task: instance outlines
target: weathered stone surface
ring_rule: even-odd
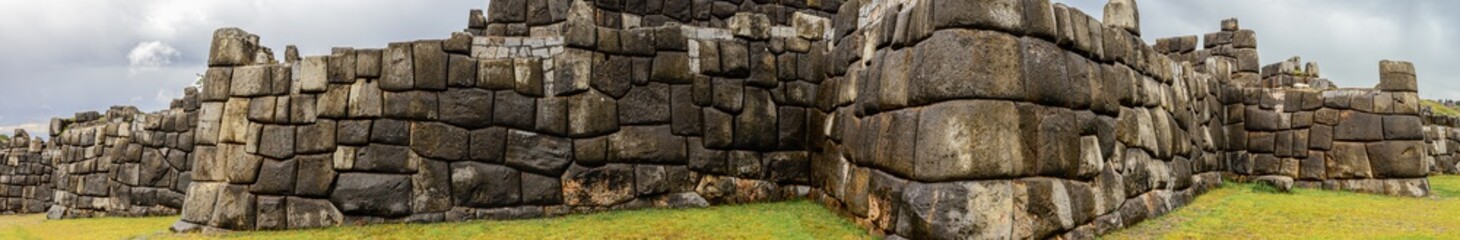
[[[1403,61],[1384,60],[1380,62],[1380,74],[1381,81],[1376,88],[1385,91],[1408,92],[1417,92],[1418,88],[1413,64]]]
[[[492,125],[493,102],[494,98],[493,92],[477,89],[450,89],[440,95],[440,108],[439,115],[441,121],[452,125],[469,129],[477,129],[487,127]]]
[[[1137,36],[1141,35],[1139,21],[1140,21],[1138,9],[1135,0],[1115,0],[1109,2],[1105,5],[1103,17],[1103,23],[1129,32]]]
[[[188,192],[194,194],[188,194],[187,199],[184,203],[180,219],[184,221],[200,223],[205,223],[211,219],[217,200],[218,194],[226,184],[214,182],[200,182],[189,186]]]
[[[319,197],[327,197],[336,179],[337,174],[332,166],[333,159],[328,155],[305,155],[295,159],[298,163],[296,185],[294,189],[296,196]]]
[[[1424,125],[1419,117],[1415,116],[1388,115],[1383,117],[1383,125],[1384,139],[1389,140],[1424,140]],[[1371,125],[1370,128],[1376,127]]]
[[[337,125],[335,121],[331,120],[320,120],[314,124],[301,126],[297,127],[295,152],[302,154],[329,153],[334,151],[337,144],[336,138],[337,136]]]
[[[911,179],[923,181],[938,181],[964,179],[981,179],[1019,176],[1024,173],[1022,149],[1024,148],[1020,136],[1019,116],[1014,104],[1009,102],[977,100],[975,101],[957,101],[937,104],[926,107],[921,114],[918,128],[915,167],[918,171]]]
[[[295,186],[295,175],[297,172],[297,161],[291,159],[282,161],[276,160],[268,160],[264,161],[260,170],[260,175],[268,177],[259,179],[255,184],[250,186],[249,191],[257,194],[274,195],[291,195]]]
[[[629,164],[610,164],[605,166],[590,169],[580,168],[573,169],[565,175],[562,183],[564,203],[571,206],[612,206],[629,201],[635,196],[634,185],[634,166]]]
[[[1274,188],[1280,192],[1288,192],[1292,189],[1293,185],[1293,178],[1286,176],[1281,176],[1269,175],[1267,176],[1261,176],[1254,179],[1256,183],[1270,186]]]
[[[518,129],[530,130],[534,128],[536,121],[536,111],[537,105],[536,99],[528,96],[520,95],[514,91],[497,91],[494,101],[495,105],[493,109],[493,123],[499,126],[503,126]]]
[[[418,91],[409,91],[405,92],[385,92],[383,96],[383,107],[382,116],[391,118],[415,120],[434,120],[438,118],[438,95],[432,92]]]
[[[330,195],[329,199],[343,214],[388,217],[399,217],[409,215],[411,210],[411,200],[412,187],[410,175],[367,173],[354,173],[348,172],[339,174],[339,181]]]
[[[469,135],[467,130],[439,123],[416,122],[411,125],[411,148],[415,153],[425,157],[449,161],[462,160],[467,158],[468,145]]]
[[[1372,176],[1370,163],[1371,159],[1368,155],[1368,151],[1365,144],[1357,143],[1335,142],[1333,145],[1333,149],[1326,154],[1326,161],[1327,165],[1326,172],[1329,178],[1334,179],[1367,178]]]
[[[520,189],[521,175],[519,171],[505,166],[472,162],[458,162],[451,165],[451,176],[452,198],[456,206],[477,207],[497,207],[514,205],[520,202],[522,198]]]
[[[233,76],[229,87],[231,96],[238,97],[253,97],[267,94],[272,91],[272,75],[271,71],[274,67],[267,65],[257,65],[253,66],[238,67],[233,69]]]
[[[410,123],[406,121],[391,119],[378,119],[373,121],[369,136],[370,142],[388,144],[401,146],[405,146],[409,144],[410,136]]]
[[[356,77],[365,78],[376,78],[380,77],[383,49],[357,49],[353,52],[356,54],[355,59],[356,67],[355,65],[356,74],[355,72]]]
[[[692,83],[695,73],[691,71],[689,56],[685,53],[675,52],[661,52],[654,57],[652,71],[650,77],[651,81],[672,84],[685,84]]]
[[[413,173],[417,170],[415,165],[410,162],[408,158],[411,153],[411,149],[403,146],[394,146],[377,144],[373,144],[359,149],[355,158],[354,169],[364,171],[390,173]]]
[[[478,61],[476,84],[477,87],[489,90],[507,90],[515,88],[516,77],[514,65],[514,61],[507,59],[482,59]]]
[[[559,175],[572,163],[572,143],[569,139],[522,131],[510,130],[507,137],[507,147],[505,153],[505,164],[529,172],[548,175]]]
[[[618,101],[618,123],[628,125],[661,124],[670,122],[670,85],[659,83],[652,83],[647,86],[636,87],[629,91],[623,98]]]
[[[378,117],[382,115],[384,102],[383,93],[379,85],[379,81],[358,81],[350,87],[349,92],[348,115],[355,118]]]
[[[777,109],[768,92],[758,89],[748,89],[745,96],[744,110],[734,119],[734,145],[740,149],[755,150],[772,150],[777,147]]]
[[[286,201],[287,220],[288,228],[293,229],[312,228],[334,226],[343,223],[343,214],[333,205],[328,200],[288,197]]]
[[[258,37],[254,35],[237,28],[220,28],[213,33],[212,43],[210,48],[208,62],[210,67],[229,66],[238,66],[247,65],[253,63],[258,46]]]
[[[1379,126],[1383,126],[1383,118],[1378,115],[1355,111],[1343,111],[1340,115],[1339,124],[1334,127],[1334,134],[1333,136],[1335,140],[1357,141],[1376,141],[1384,139],[1384,128]]]
[[[257,196],[256,228],[259,230],[281,230],[287,228],[286,206],[284,200],[285,198],[281,196]]]
[[[255,220],[257,216],[255,212],[256,197],[246,191],[246,187],[237,185],[226,185],[218,192],[217,201],[208,225],[229,229],[253,229],[255,225]]]
[[[669,126],[659,125],[661,126],[633,126],[623,127],[618,133],[608,136],[608,154],[610,162],[631,163],[682,164],[687,160],[685,140],[672,134]]]
[[[469,138],[470,138],[469,154],[471,160],[493,163],[499,163],[503,162],[503,158],[506,147],[507,131],[505,128],[495,127],[476,130],[471,131]]]
[[[562,190],[560,177],[552,176],[552,177],[528,173],[521,174],[522,204],[545,205],[553,205],[562,203]]]
[[[1426,155],[1423,142],[1419,141],[1386,141],[1384,142],[1368,143],[1367,150],[1370,166],[1375,178],[1406,178],[1423,177],[1427,175],[1428,168],[1421,159]]]
[[[993,29],[1014,32],[1022,32],[1024,26],[1022,13],[1024,1],[1010,0],[999,0],[995,1],[944,1],[934,2],[934,25],[938,28],[966,27],[984,29]]]
[[[914,239],[956,239],[969,236],[984,236],[994,238],[1011,238],[1015,202],[1012,184],[1008,181],[979,181],[977,182],[953,182],[928,184],[916,182],[909,182],[901,197],[904,205],[899,206],[903,215],[898,220],[907,222],[898,224],[897,232]]]
[[[415,84],[415,74],[412,50],[414,46],[410,43],[390,43],[386,49],[382,52],[382,58],[381,62],[382,66],[379,88],[389,91],[403,91],[413,89]]]
[[[475,87],[478,73],[477,70],[478,63],[476,59],[463,55],[454,55],[449,55],[447,75],[447,85],[451,87]]]
[[[264,125],[261,137],[265,140],[260,141],[258,154],[267,157],[277,159],[285,159],[293,157],[295,150],[295,128],[292,126]]]
[[[369,144],[370,128],[372,124],[371,120],[342,120],[337,122],[336,139],[339,145],[344,145],[357,146]]]
[[[544,74],[542,60],[537,58],[516,58],[514,61],[514,89],[518,93],[526,96],[543,97],[546,90],[544,82],[545,79]]]
[[[569,135],[577,137],[596,136],[610,133],[618,130],[619,126],[619,108],[617,108],[614,100],[596,91],[590,91],[571,97],[568,103],[567,126]]]
[[[1025,89],[1022,78],[1020,50],[1017,38],[1006,34],[988,31],[950,30],[939,31],[918,46],[913,55],[922,56],[914,60],[909,92],[910,104],[927,104],[945,100],[975,98],[1022,99]],[[963,62],[969,65],[943,64],[948,62]],[[973,13],[979,10],[968,10]]]

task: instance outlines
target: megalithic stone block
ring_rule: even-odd
[[[1104,12],[1104,18],[1103,22],[1108,25],[1113,26],[1131,33],[1138,36],[1141,34],[1139,22],[1140,20],[1137,5],[1135,0],[1111,0],[1105,5]]]
[[[240,66],[252,64],[258,49],[258,37],[238,28],[221,28],[214,32],[209,53],[209,67],[228,66]]]
[[[1418,91],[1417,83],[1414,66],[1410,62],[1389,60],[1384,60],[1380,62],[1380,75],[1381,81],[1376,88],[1383,91],[1408,92],[1414,92]]]
[[[382,52],[381,67],[381,76],[379,86],[381,89],[389,91],[404,91],[413,89],[415,84],[415,73],[413,60],[413,43],[392,43]]]

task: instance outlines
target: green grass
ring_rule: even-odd
[[[1191,204],[1168,215],[1147,221],[1103,237],[1110,239],[1420,239],[1460,239],[1460,176],[1437,176],[1430,178],[1433,198],[1410,198],[1306,189],[1295,189],[1293,193],[1275,193],[1253,184],[1229,184],[1199,197]]]
[[[166,228],[177,218],[173,217],[143,218],[112,218],[48,221],[41,215],[0,216],[0,239],[120,239],[137,237],[153,239],[200,239],[209,238],[244,239],[871,239],[864,230],[816,203],[808,201],[786,202],[711,207],[700,209],[654,209],[600,213],[538,219],[507,221],[478,221],[424,224],[387,224],[290,231],[241,232],[220,235],[185,234],[181,235],[166,233]]]
[[[1460,117],[1460,110],[1453,108],[1448,107],[1438,102],[1430,100],[1422,100],[1422,104],[1431,108],[1436,116],[1437,115],[1457,117]]]

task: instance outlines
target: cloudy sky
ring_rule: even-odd
[[[171,98],[180,97],[182,87],[192,84],[205,69],[207,50],[212,31],[221,27],[238,27],[262,36],[262,43],[281,55],[286,44],[298,45],[304,55],[327,54],[331,46],[384,47],[388,42],[444,37],[465,27],[469,8],[486,8],[486,0],[385,1],[377,0],[320,0],[302,1],[268,0],[224,1],[202,0],[153,0],[131,1],[71,0],[63,1],[0,1],[0,75],[0,133],[8,134],[16,128],[25,128],[34,135],[42,135],[50,117],[71,115],[76,111],[103,110],[112,105],[135,105],[148,112],[166,108]],[[1244,0],[1139,1],[1144,39],[1149,42],[1160,37],[1201,34],[1218,30],[1220,19],[1238,17],[1242,27],[1257,30],[1262,62],[1269,63],[1295,56],[1321,63],[1323,74],[1343,87],[1367,87],[1377,83],[1377,62],[1383,58],[1415,61],[1424,97],[1460,99],[1460,81],[1452,81],[1447,76],[1460,76],[1456,50],[1444,41],[1456,39],[1454,28],[1460,25],[1460,15],[1448,14],[1447,10],[1460,9],[1460,1],[1289,0],[1285,1]],[[1105,0],[1054,0],[1080,8],[1098,18]]]

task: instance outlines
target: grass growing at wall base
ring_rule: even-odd
[[[0,216],[0,239],[120,239],[136,237],[152,239],[192,239],[215,238],[242,239],[870,239],[866,232],[818,204],[810,201],[786,202],[712,207],[700,209],[652,209],[565,216],[561,217],[510,221],[478,221],[424,224],[388,224],[291,231],[249,232],[238,232],[222,235],[202,235],[198,234],[178,235],[166,233],[166,229],[177,217],[139,218],[111,218],[51,221],[44,220],[44,215]]]
[[[1257,185],[1229,183],[1225,186],[1198,197],[1193,203],[1168,215],[1147,221],[1103,237],[1108,239],[1374,239],[1411,238],[1431,239],[1435,238],[1450,239],[1460,238],[1460,194],[1460,176],[1432,176],[1430,180],[1432,191],[1432,198],[1411,198],[1307,189],[1296,189],[1291,193],[1276,193]]]

